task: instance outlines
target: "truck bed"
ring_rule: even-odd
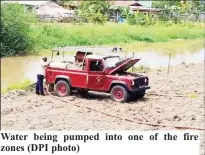
[[[52,62],[49,64],[51,65],[46,68],[46,82],[54,84],[55,83],[57,78],[67,78],[71,81],[69,81],[72,87],[84,88],[86,87],[86,83],[87,75],[86,71],[81,68],[83,67],[79,67],[78,63],[66,62]]]
[[[55,68],[65,69],[76,70],[82,70],[82,67],[79,67],[79,64],[77,64],[74,62],[51,62],[50,65],[50,67]]]

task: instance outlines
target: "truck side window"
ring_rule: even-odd
[[[103,68],[102,61],[98,60],[91,60],[90,63],[90,71],[103,71]]]

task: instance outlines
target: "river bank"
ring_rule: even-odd
[[[123,43],[144,42],[150,43],[161,42],[167,42],[171,40],[184,39],[204,39],[204,32],[203,25],[201,24],[189,26],[181,24],[172,24],[164,25],[166,24],[147,26],[134,26],[126,24],[122,24],[108,23],[104,25],[86,24],[80,25],[76,25],[61,23],[53,23],[51,24],[37,24],[32,26],[30,35],[35,42],[35,49],[40,50],[46,49],[50,49],[54,47],[69,46],[91,46],[110,45]]]
[[[70,46],[103,46],[108,45],[108,46],[129,44],[142,43],[154,43],[167,42],[175,40],[187,40],[204,39],[204,28],[203,24],[199,23],[191,23],[177,24],[165,23],[157,24],[150,26],[129,25],[126,23],[117,24],[115,23],[107,23],[103,25],[89,24],[78,25],[62,23],[42,23],[38,22],[30,25],[26,34],[28,47],[22,47],[23,51],[17,51],[13,54],[7,50],[2,52],[2,57],[29,55],[41,54],[41,52],[57,47]]]

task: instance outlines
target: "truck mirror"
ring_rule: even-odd
[[[59,50],[56,55],[59,56],[60,55],[59,52]]]

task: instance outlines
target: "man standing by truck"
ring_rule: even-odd
[[[44,57],[40,62],[40,68],[37,74],[37,80],[36,89],[36,93],[37,95],[41,95],[44,96],[45,94],[44,93],[43,84],[43,80],[45,76],[45,70],[47,65],[48,67],[49,63],[47,61],[47,57]]]

